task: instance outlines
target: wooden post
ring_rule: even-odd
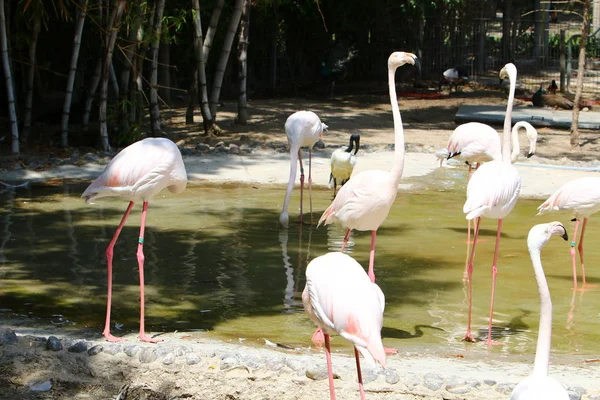
[[[559,51],[560,52],[559,59],[560,81],[560,85],[559,89],[561,93],[565,93],[565,72],[566,66],[565,43],[565,30],[561,28],[560,32]]]

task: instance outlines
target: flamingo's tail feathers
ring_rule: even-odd
[[[355,345],[357,349],[369,364],[374,365],[377,363],[381,365],[384,369],[386,366],[386,360],[385,351],[380,337],[374,338],[367,343],[366,342],[366,347],[358,345]]]
[[[489,206],[485,205],[476,208],[471,210],[467,205],[466,203],[464,209],[463,207],[463,212],[467,214],[466,217],[467,220],[471,220],[482,216],[485,212],[485,211],[489,209]]]
[[[560,210],[558,209],[560,208],[553,204],[554,203],[554,199],[553,198],[549,198],[537,208],[538,212],[537,215],[541,215],[547,212],[556,211]]]

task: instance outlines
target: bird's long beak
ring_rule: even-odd
[[[532,157],[534,153],[530,152],[526,155],[527,158],[531,158]]]

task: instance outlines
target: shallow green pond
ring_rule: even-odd
[[[303,312],[301,301],[306,264],[313,258],[338,248],[345,233],[340,226],[316,227],[297,223],[299,191],[295,190],[290,205],[290,228],[282,231],[277,223],[285,188],[229,184],[224,186],[192,185],[181,195],[162,194],[150,203],[144,249],[146,257],[146,326],[149,331],[206,331],[212,337],[258,344],[265,339],[291,346],[309,346],[314,327]],[[467,320],[466,292],[462,281],[466,252],[466,222],[461,211],[465,198],[466,172],[455,169],[438,169],[428,176],[402,181],[413,184],[412,189],[400,191],[392,212],[378,233],[375,270],[378,282],[386,296],[383,336],[385,345],[405,351],[422,351],[441,354],[488,353],[510,356],[534,354],[539,312],[537,289],[526,246],[526,237],[532,225],[557,219],[563,222],[572,236],[573,223],[568,214],[535,217],[538,200],[520,200],[512,214],[504,221],[495,309],[494,333],[503,345],[488,350],[484,343],[468,344],[462,342]],[[105,314],[106,286],[105,249],[127,205],[120,200],[102,200],[88,207],[79,197],[85,186],[69,185],[58,188],[42,188],[0,193],[0,318],[21,317],[67,327],[89,328],[101,332]],[[600,351],[600,288],[591,288],[583,292],[573,292],[568,243],[554,237],[541,253],[554,304],[553,352],[557,358],[568,360],[572,355],[595,357]],[[137,331],[139,321],[136,246],[139,227],[140,207],[136,205],[115,249],[112,325],[115,335]],[[484,219],[475,262],[473,314],[475,336],[486,335],[491,281],[490,269],[497,221]],[[600,225],[592,218],[586,233],[586,263],[589,283],[600,284]],[[349,251],[363,266],[367,266],[370,232],[353,232]],[[313,190],[314,224],[331,199],[331,191]],[[338,338],[333,343],[340,348],[349,346]]]

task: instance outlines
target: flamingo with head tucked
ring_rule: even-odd
[[[106,250],[108,273],[108,289],[107,308],[105,326],[103,333],[107,340],[113,342],[123,340],[114,336],[110,332],[110,323],[112,292],[112,271],[113,249],[135,201],[142,201],[143,203],[137,252],[140,286],[140,323],[139,338],[145,342],[158,342],[145,334],[144,315],[144,258],[143,249],[146,218],[148,203],[151,198],[165,188],[174,193],[181,193],[187,185],[187,175],[180,151],[175,143],[165,138],[148,138],[137,142],[125,148],[112,159],[98,178],[91,183],[81,196],[89,203],[98,198],[107,197],[119,197],[129,201],[129,205],[113,237]]]
[[[554,234],[560,236],[565,240],[569,240],[565,228],[559,221],[537,225],[531,228],[527,242],[540,297],[540,315],[539,328],[533,373],[521,381],[513,390],[511,394],[511,400],[534,400],[538,399],[551,400],[566,400],[570,398],[568,393],[558,381],[548,375],[551,344],[552,326],[552,305],[551,298],[541,261],[541,250]]]
[[[306,271],[306,285],[302,295],[302,299],[305,310],[309,316],[324,332],[325,347],[331,400],[335,400],[335,393],[331,358],[330,335],[337,333],[354,344],[356,362],[360,394],[361,399],[365,399],[359,357],[359,352],[370,362],[386,366],[385,353],[381,338],[385,300],[383,293],[377,285],[371,281],[361,265],[351,257],[341,252],[331,252],[312,260],[308,265]]]
[[[474,256],[482,217],[492,218],[498,220],[495,248],[492,265],[492,283],[487,344],[492,344],[492,321],[500,238],[503,219],[511,212],[516,203],[521,185],[521,178],[516,168],[512,165],[510,157],[511,149],[511,139],[509,135],[511,128],[511,119],[517,75],[517,70],[513,63],[507,63],[500,72],[500,79],[508,77],[510,81],[510,89],[508,103],[505,117],[503,135],[502,161],[496,160],[484,163],[473,174],[468,184],[467,191],[467,199],[463,208],[467,220],[475,219],[474,238],[467,265],[468,305],[468,324],[467,331],[463,340],[475,342],[471,330],[472,296],[472,277]]]
[[[502,160],[501,140],[496,130],[489,125],[477,122],[469,122],[458,126],[453,132],[449,139],[445,153],[448,159],[458,157],[466,161],[469,165],[469,177],[474,168],[485,162],[496,160]],[[531,124],[525,121],[519,121],[513,127],[511,131],[512,150],[511,155],[511,163],[516,162],[520,152],[520,145],[518,136],[519,130],[525,128],[529,147],[527,158],[530,158],[536,152],[537,131]]]
[[[300,165],[300,186],[301,190],[300,201],[300,222],[303,223],[303,195],[304,181],[305,177],[302,159],[302,147],[309,147],[309,170],[308,181],[309,191],[310,213],[312,219],[312,180],[311,169],[312,147],[322,137],[323,133],[328,127],[326,124],[322,123],[319,117],[312,111],[298,111],[288,117],[285,124],[285,130],[287,135],[290,152],[290,174],[283,206],[279,219],[280,225],[286,229],[289,225],[288,206],[295,179],[297,174],[297,166]]]

